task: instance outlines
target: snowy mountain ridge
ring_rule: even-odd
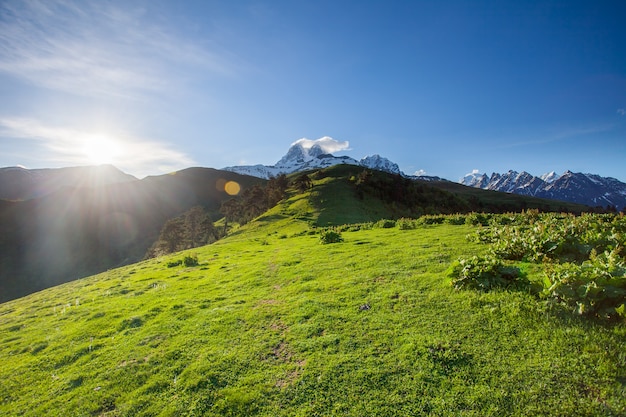
[[[476,170],[461,179],[460,183],[471,187],[583,204],[594,207],[626,209],[626,184],[616,179],[592,174],[575,173],[568,170],[559,176],[554,171],[539,176],[535,176],[525,171],[519,172],[511,170],[503,174],[493,173],[489,176]],[[340,164],[348,164],[383,171],[413,179],[428,181],[441,181],[441,178],[422,175],[408,175],[402,172],[397,164],[379,155],[371,155],[358,160],[348,156],[334,156],[331,152],[348,150],[348,142],[339,142],[329,137],[314,140],[301,139],[293,143],[286,154],[273,165],[250,165],[225,167],[224,170],[267,179],[273,176],[329,167]]]
[[[462,178],[459,182],[464,185],[477,188],[526,195],[543,198],[573,202],[588,205],[592,207],[613,207],[619,210],[626,209],[626,184],[614,178],[585,173],[575,173],[568,170],[560,175],[552,172],[536,177],[524,171],[520,172],[510,170],[504,174],[494,173],[488,176],[475,170]]]
[[[234,166],[222,168],[224,170],[266,179],[281,174],[288,174],[296,172],[329,167],[334,165],[343,164],[355,165],[387,172],[395,174],[406,175],[400,170],[399,166],[388,159],[379,155],[366,156],[360,160],[347,156],[335,156],[323,148],[321,144],[313,142],[312,146],[306,146],[303,142],[297,141],[290,147],[288,151],[276,164],[271,166],[261,165],[252,165]]]

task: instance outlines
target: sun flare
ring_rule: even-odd
[[[121,143],[105,135],[93,135],[86,139],[81,150],[90,164],[114,164],[119,158],[122,151],[122,147]]]

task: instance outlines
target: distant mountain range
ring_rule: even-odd
[[[511,170],[503,174],[494,173],[489,176],[483,173],[473,172],[461,179],[460,183],[471,187],[537,197],[578,203],[594,207],[612,207],[623,211],[626,207],[626,184],[614,178],[601,176],[593,174],[575,173],[568,170],[561,175],[551,172],[538,177],[525,172],[518,172]]]
[[[619,210],[626,210],[626,184],[614,178],[591,174],[575,173],[568,170],[560,175],[553,172],[539,176],[534,176],[525,171],[519,172],[511,170],[503,174],[494,173],[489,176],[485,173],[473,172],[462,178],[459,182],[464,185],[477,188],[582,204],[592,207],[613,207]],[[84,167],[53,169],[38,169],[30,170],[18,167],[0,168],[0,200],[26,200],[43,196],[65,188],[92,188],[112,184],[139,181],[134,177],[123,172],[111,165],[104,165],[95,167]],[[273,165],[247,165],[226,167],[221,170],[263,179],[279,175],[324,168],[341,164],[360,166],[402,176],[406,178],[430,181],[447,181],[439,177],[420,175],[408,175],[401,171],[397,164],[377,154],[357,160],[349,156],[334,156],[317,143],[307,146],[299,141],[291,146],[286,154]]]
[[[609,178],[591,174],[574,173],[568,170],[560,176],[553,172],[537,177],[525,172],[508,171],[504,174],[494,173],[490,176],[475,172],[465,176],[460,183],[471,187],[583,204],[592,207],[613,207],[620,211],[626,208],[626,184],[614,178]],[[307,148],[297,141],[276,164],[271,166],[261,165],[235,166],[223,168],[225,170],[266,179],[283,173],[287,174],[342,164],[361,166],[403,176],[411,179],[428,180],[443,180],[439,177],[425,176],[413,176],[403,173],[397,164],[379,155],[368,156],[358,160],[348,156],[338,157],[326,152],[317,143]]]
[[[118,183],[137,181],[135,177],[125,173],[111,165],[101,165],[99,166],[75,167],[52,169],[27,169],[20,167],[12,167],[0,168],[0,199],[7,200],[27,200],[43,196],[57,191],[63,188],[93,188]]]

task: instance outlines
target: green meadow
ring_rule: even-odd
[[[328,210],[315,190],[296,195],[214,244],[112,270],[0,305],[0,413],[5,416],[526,416],[626,416],[626,327],[622,318],[607,320],[579,315],[541,299],[533,291],[496,288],[488,292],[454,288],[448,271],[459,258],[486,254],[490,247],[470,237],[489,226],[467,224],[454,215],[404,228],[397,222],[358,223],[334,229],[344,241],[322,245],[314,219],[324,219],[319,224],[351,222],[350,211]],[[523,259],[511,261],[531,283],[543,281],[545,265]],[[197,265],[188,267],[178,261],[187,257],[197,258]]]

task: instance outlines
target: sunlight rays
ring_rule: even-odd
[[[23,141],[32,141],[35,146],[31,147],[31,157],[37,158],[48,161],[48,165],[57,165],[72,166],[109,164],[140,177],[158,172],[167,173],[193,165],[194,161],[187,155],[175,149],[166,143],[135,136],[126,132],[112,128],[93,131],[87,129],[69,128],[63,128],[46,124],[31,118],[0,117],[0,135]]]

